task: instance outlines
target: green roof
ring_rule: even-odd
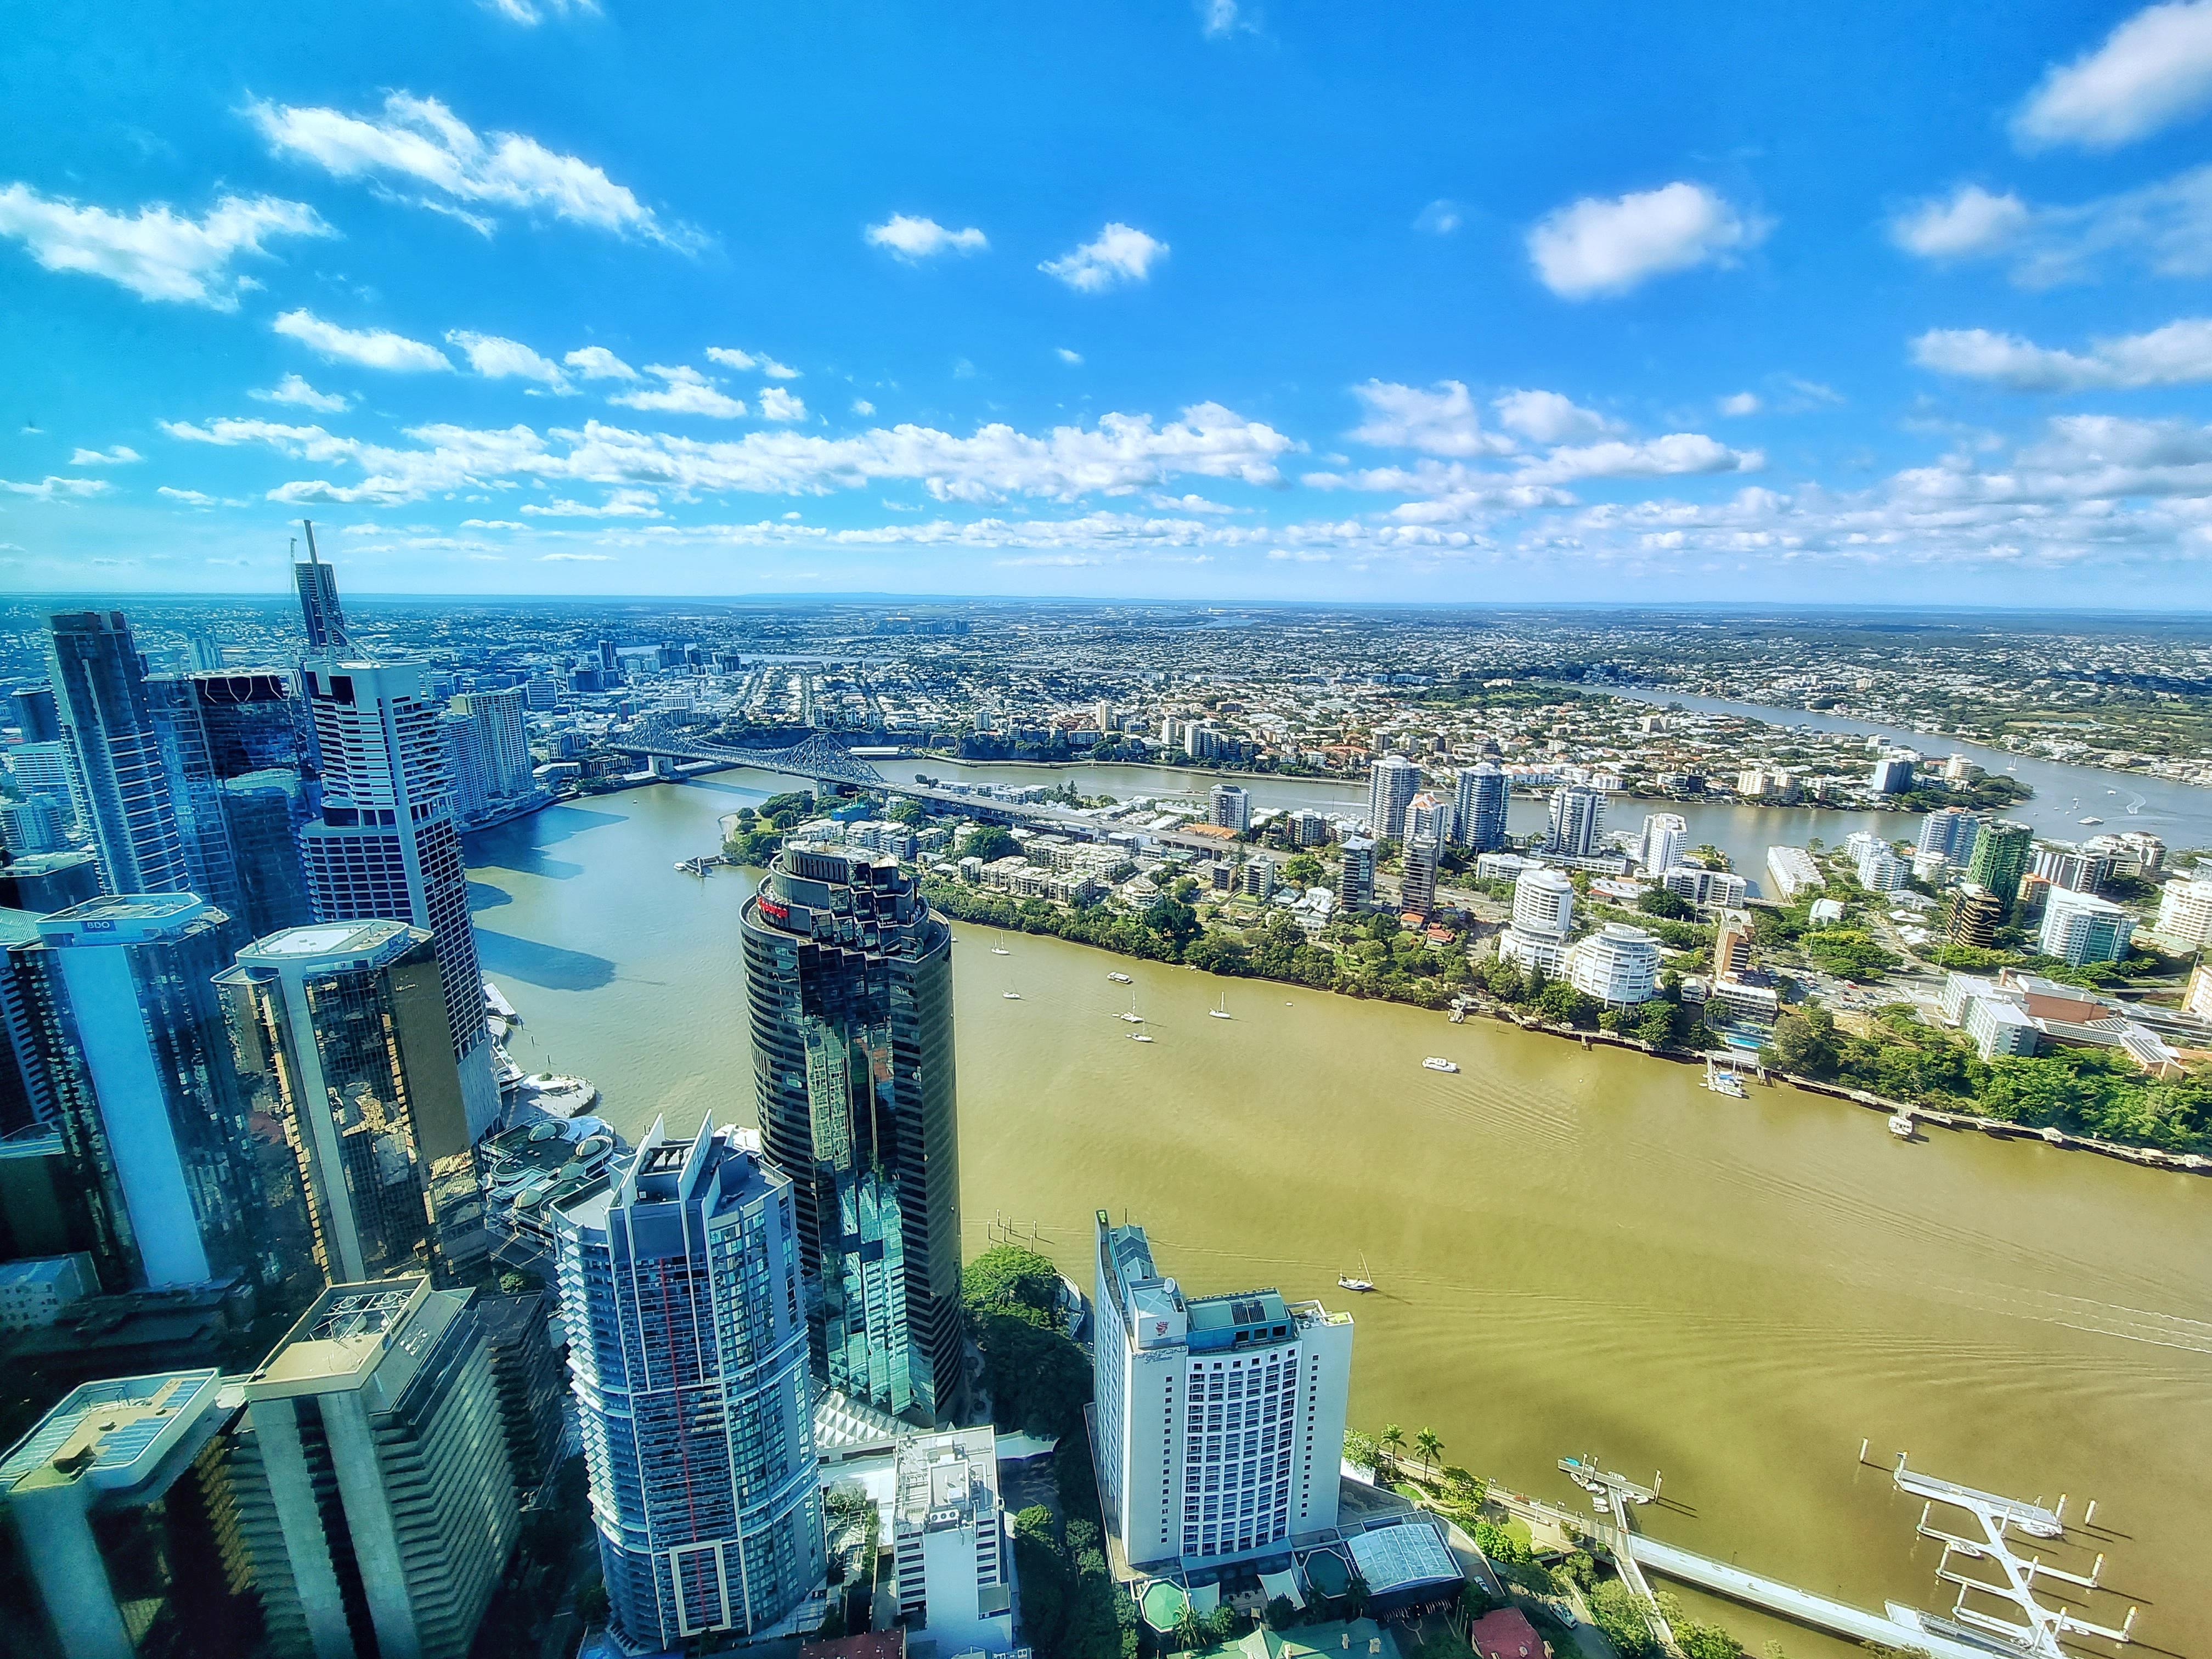
[[[1164,1579],[1154,1581],[1146,1587],[1140,1600],[1140,1607],[1145,1622],[1159,1632],[1171,1632],[1176,1628],[1188,1605],[1187,1595],[1179,1586]]]

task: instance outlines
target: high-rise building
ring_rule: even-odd
[[[714,1632],[758,1635],[816,1623],[826,1570],[800,1268],[803,1237],[793,1184],[765,1159],[745,1131],[714,1129],[708,1119],[690,1140],[670,1139],[658,1121],[628,1163],[603,1184],[557,1207],[558,1275],[574,1392],[590,1482],[601,1565],[616,1632],[634,1650],[657,1651]]]
[[[533,765],[527,739],[522,691],[519,688],[473,691],[454,698],[453,707],[477,717],[482,725],[486,745],[486,777],[491,796],[501,800],[529,794],[533,786]]]
[[[233,999],[235,1044],[260,1108],[282,1125],[295,1160],[313,1231],[315,1261],[330,1284],[343,1284],[422,1270],[446,1280],[455,1265],[480,1256],[485,1245],[471,1146],[431,934],[401,921],[379,920],[297,927],[260,939],[238,952],[235,965],[216,977]]]
[[[1530,864],[1516,878],[1512,922],[1499,937],[1499,957],[1522,968],[1557,974],[1565,966],[1571,933],[1575,895],[1571,878],[1560,869]]]
[[[1914,787],[1914,766],[1918,755],[1908,750],[1895,750],[1882,755],[1872,763],[1869,787],[1876,794],[1904,793]]]
[[[943,1653],[1004,1655],[1012,1649],[1012,1583],[1005,1514],[1000,1499],[994,1431],[986,1427],[904,1436],[895,1445],[891,1528],[896,1562],[900,1616],[911,1631],[927,1632]]]
[[[186,866],[185,887],[235,919],[244,911],[239,861],[230,842],[221,786],[202,716],[193,676],[160,673],[147,678],[146,693]]]
[[[1723,915],[1717,926],[1712,963],[1712,972],[1715,979],[1723,979],[1751,970],[1755,934],[1748,915],[1733,910]]]
[[[1561,784],[1555,788],[1551,804],[1546,849],[1564,857],[1589,857],[1601,845],[1605,794],[1597,790],[1573,784]]]
[[[1644,817],[1641,837],[1638,861],[1646,874],[1656,874],[1673,867],[1680,862],[1688,833],[1686,821],[1678,813],[1652,813]]]
[[[483,816],[494,801],[489,749],[483,721],[472,713],[456,705],[440,714],[438,725],[456,811],[464,820]]]
[[[227,1462],[236,1543],[261,1602],[268,1651],[282,1659],[465,1659],[520,1533],[520,1517],[491,1362],[466,1291],[434,1291],[426,1275],[329,1286],[240,1387],[245,1403]]]
[[[1571,948],[1566,957],[1569,981],[1576,989],[1610,1006],[1634,1006],[1656,997],[1662,959],[1657,941],[1648,931],[1621,922],[1607,922]]]
[[[1486,762],[1457,771],[1454,836],[1460,844],[1477,852],[1497,851],[1505,845],[1510,795],[1507,776],[1494,764]]]
[[[929,1424],[957,1418],[963,1396],[958,1181],[951,930],[896,861],[858,852],[791,848],[778,854],[741,913],[757,1105],[769,1157],[793,1180],[811,1340],[831,1386],[884,1410]]]
[[[343,652],[349,645],[346,624],[337,590],[335,568],[319,561],[311,523],[306,525],[310,558],[305,564],[295,561],[293,571],[310,654],[325,654]]]
[[[227,919],[191,893],[100,897],[41,919],[42,1043],[56,1090],[65,1142],[88,1191],[102,1275],[111,1289],[195,1285],[234,1273],[265,1285],[283,1281],[299,1264],[285,1261],[250,1133],[246,1109],[214,977],[229,963]]]
[[[78,823],[76,794],[67,750],[59,739],[23,744],[7,752],[9,767],[24,797],[46,800],[62,812],[68,826]]]
[[[2027,824],[1997,819],[1982,825],[1966,866],[1966,878],[1991,894],[2008,908],[2017,896],[2021,880],[2031,866],[2033,833]]]
[[[549,1295],[540,1291],[510,1294],[479,1293],[473,1304],[490,1359],[519,1502],[538,1491],[552,1473],[559,1456],[568,1389],[550,1330]]]
[[[218,1659],[253,1650],[256,1620],[248,1585],[222,1559],[217,1512],[226,1487],[222,1472],[235,1408],[223,1402],[224,1380],[211,1369],[84,1382],[54,1406],[0,1462],[0,1509],[8,1511],[39,1605],[9,1608],[9,1634],[21,1644],[13,1650],[80,1659],[131,1659],[157,1654],[184,1659]]]
[[[46,994],[41,981],[40,915],[22,909],[0,908],[0,1140],[33,1126],[52,1126],[58,1122],[58,1106],[42,1036]],[[0,1261],[11,1255],[0,1239]]]
[[[325,658],[311,660],[303,672],[324,769],[322,815],[301,831],[301,847],[317,921],[392,919],[428,929],[435,941],[453,1048],[460,1071],[471,1134],[480,1138],[497,1119],[501,1106],[491,1066],[480,968],[468,911],[465,873],[435,707],[428,693],[422,664],[354,662]]]
[[[1374,902],[1376,843],[1370,837],[1352,835],[1343,841],[1335,895],[1340,909],[1354,912],[1370,908]]]
[[[1787,905],[1801,892],[1822,888],[1825,878],[1807,848],[1790,845],[1770,846],[1765,859],[1766,870],[1778,897]]]
[[[270,769],[303,769],[307,756],[306,712],[289,675],[267,670],[239,670],[217,672],[198,672],[179,677],[188,683],[215,775],[224,781]]]
[[[2035,849],[2033,874],[2052,887],[2081,893],[2095,893],[2112,873],[2112,860],[2106,856],[2064,847],[2047,846]]]
[[[61,815],[50,799],[33,795],[20,800],[0,801],[0,843],[11,856],[63,851],[67,841]]]
[[[1209,793],[1209,823],[1213,825],[1229,828],[1241,834],[1249,830],[1251,820],[1251,805],[1249,793],[1240,786],[1223,784],[1212,786]]]
[[[1093,1456],[1107,1523],[1133,1565],[1178,1562],[1186,1569],[1286,1551],[1290,1538],[1335,1527],[1353,1330],[1349,1315],[1328,1313],[1318,1302],[1291,1304],[1273,1289],[1188,1297],[1175,1279],[1159,1274],[1142,1227],[1113,1224],[1105,1211],[1097,1213]]]
[[[1947,938],[1949,944],[1977,949],[1994,948],[1996,931],[2002,922],[2008,905],[1993,893],[1969,880],[1954,891],[1947,919]]]
[[[258,938],[312,921],[315,912],[300,849],[300,833],[313,817],[313,789],[295,769],[274,768],[227,779],[222,786],[222,805],[239,878],[240,920],[246,937]]]
[[[42,684],[18,688],[11,693],[10,700],[22,744],[39,744],[59,741],[61,734],[56,701],[52,685]]]
[[[100,890],[98,865],[94,855],[87,851],[64,851],[12,857],[0,863],[0,906],[42,916],[97,896]]]
[[[2130,950],[2136,919],[2121,905],[2089,893],[2054,887],[2049,895],[2038,943],[2043,954],[2059,958],[2073,967],[2124,960]]]
[[[1420,790],[1421,769],[1416,763],[1402,755],[1387,754],[1371,767],[1368,823],[1376,837],[1395,840],[1406,833],[1406,815],[1414,795]]]
[[[1970,860],[1982,818],[1965,807],[1943,807],[1927,814],[1923,821],[1917,846],[1917,852],[1941,854],[1954,864],[1963,866]]]
[[[1330,820],[1319,811],[1302,809],[1288,814],[1288,827],[1292,844],[1300,848],[1328,845],[1332,837]]]
[[[2163,940],[2185,950],[2197,949],[2212,943],[2212,879],[2177,878],[2161,886],[2155,931]]]
[[[1416,793],[1407,805],[1405,835],[1408,841],[1425,837],[1441,845],[1449,840],[1452,829],[1452,807],[1448,800],[1431,792],[1423,791]]]
[[[122,612],[59,613],[51,619],[50,667],[79,817],[91,836],[107,892],[161,893],[191,890],[191,872],[148,693],[143,663]]]
[[[1911,864],[1899,857],[1888,843],[1874,838],[1858,852],[1856,860],[1856,874],[1860,884],[1874,893],[1885,894],[1902,890],[1911,875]]]
[[[1440,848],[1437,841],[1428,835],[1413,835],[1406,841],[1402,855],[1401,909],[1425,919],[1434,912]]]

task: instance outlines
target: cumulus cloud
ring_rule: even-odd
[[[661,386],[616,394],[608,400],[614,404],[641,410],[695,415],[718,419],[738,418],[746,413],[746,404],[725,394],[707,376],[687,366],[648,365],[646,372],[662,380]]]
[[[1439,198],[1428,204],[1413,222],[1413,228],[1432,235],[1447,237],[1461,228],[1464,221],[1463,210],[1458,204],[1448,199]]]
[[[437,423],[408,428],[410,449],[335,435],[320,428],[247,420],[164,423],[163,430],[184,442],[265,447],[293,459],[359,475],[357,482],[297,479],[270,492],[270,499],[290,502],[404,502],[447,492],[525,481],[695,493],[819,494],[897,480],[916,482],[939,500],[980,502],[1021,494],[1071,499],[1086,493],[1136,491],[1182,475],[1232,478],[1254,485],[1279,483],[1279,459],[1296,446],[1282,434],[1214,404],[1196,404],[1164,424],[1148,416],[1105,415],[1093,427],[1064,426],[1038,435],[991,423],[964,437],[911,424],[836,439],[781,430],[757,432],[733,441],[706,441],[588,422],[581,429],[471,428]]]
[[[485,9],[518,25],[534,27],[550,17],[558,18],[599,15],[598,0],[481,0]]]
[[[143,458],[131,447],[117,444],[107,451],[102,451],[80,447],[74,450],[70,465],[76,467],[100,467],[127,465],[139,462]]]
[[[1593,410],[1580,407],[1559,392],[1539,390],[1516,390],[1493,398],[1492,405],[1504,427],[1538,444],[1549,445],[1589,440],[1619,429],[1619,423]]]
[[[1723,397],[1719,402],[1720,413],[1730,416],[1747,416],[1759,412],[1761,407],[1761,401],[1758,395],[1748,390]]]
[[[1767,222],[1742,213],[1705,185],[1678,180],[1659,189],[1607,199],[1583,198],[1550,214],[1529,231],[1526,245],[1537,276],[1555,295],[1575,300],[1624,294],[1653,276],[1708,264],[1729,264],[1735,252],[1758,245],[1771,227]]]
[[[2132,388],[2212,381],[2212,319],[2184,319],[2139,335],[2096,339],[2086,354],[2043,347],[2015,336],[1984,330],[1931,330],[1911,342],[1914,361],[1939,373],[1992,381],[2014,391],[2039,392]]]
[[[756,370],[775,379],[789,380],[801,377],[801,372],[763,354],[757,354],[733,348],[708,347],[704,353],[708,359],[734,369],[744,371]]]
[[[604,502],[594,504],[558,499],[546,503],[525,505],[520,511],[527,516],[607,519],[629,518],[659,518],[665,515],[651,491],[634,489],[618,489],[611,492]]]
[[[366,367],[390,372],[452,371],[452,362],[436,347],[384,330],[356,331],[331,324],[301,308],[280,314],[270,325],[275,332],[297,340],[328,360],[350,362]]]
[[[507,131],[480,135],[437,100],[397,91],[386,97],[380,116],[356,116],[327,107],[281,106],[258,100],[245,112],[274,152],[319,167],[337,178],[368,179],[385,187],[428,192],[413,198],[422,205],[453,212],[488,234],[491,222],[471,209],[500,208],[542,214],[588,228],[690,251],[703,243],[696,231],[666,222],[599,168],[577,157],[555,152],[526,136]]]
[[[559,366],[527,346],[511,339],[453,329],[446,335],[447,342],[463,352],[475,373],[487,379],[519,378],[539,384],[564,395],[574,390]]]
[[[109,493],[113,487],[102,479],[49,476],[37,483],[0,480],[0,492],[50,502],[80,499]]]
[[[870,245],[886,250],[902,260],[914,264],[946,253],[973,254],[985,251],[989,246],[985,234],[974,226],[953,231],[929,217],[895,214],[885,222],[864,228],[864,238]]]
[[[1042,263],[1037,268],[1080,293],[1100,293],[1125,283],[1147,281],[1152,265],[1169,256],[1170,245],[1117,221],[1105,225],[1098,236],[1058,259]]]
[[[309,408],[324,412],[342,412],[349,406],[349,400],[343,395],[319,392],[297,374],[288,373],[271,388],[249,390],[246,395],[257,401]]]
[[[784,387],[772,386],[761,387],[757,398],[757,407],[762,418],[780,422],[796,422],[806,418],[806,410],[803,400]]]
[[[1195,9],[1200,18],[1202,32],[1206,38],[1217,40],[1228,38],[1241,28],[1249,30],[1253,26],[1242,17],[1239,0],[1194,0]]]
[[[2025,203],[2014,193],[1994,194],[1974,184],[1958,187],[1949,197],[1923,201],[1892,219],[1889,230],[1894,242],[1909,252],[1931,259],[1948,259],[1986,254],[2010,242],[2027,227],[2031,215]]]
[[[636,370],[605,347],[591,346],[571,350],[562,361],[585,380],[611,379],[629,381],[639,379]]]
[[[1516,446],[1504,434],[1484,430],[1468,387],[1458,380],[1445,380],[1427,390],[1371,379],[1352,388],[1365,411],[1365,419],[1349,434],[1357,441],[1378,447],[1413,448],[1431,455],[1462,457],[1511,453]]]
[[[550,552],[539,556],[541,562],[611,562],[613,556],[605,554],[574,552]]]
[[[1081,366],[1085,361],[1081,354],[1069,348],[1056,348],[1056,355],[1062,362],[1071,366]]]
[[[866,398],[855,398],[851,404],[851,412],[860,416],[872,416],[876,412],[876,406]]]
[[[2100,46],[2068,64],[2051,69],[2012,122],[2014,138],[2026,149],[2069,144],[2089,149],[2111,149],[2147,137],[2212,106],[2212,0],[2173,0],[2146,8],[2118,26]]]
[[[125,214],[46,196],[24,184],[0,187],[0,236],[20,240],[40,265],[49,271],[73,271],[102,276],[146,299],[235,310],[241,293],[258,284],[232,268],[243,257],[267,255],[265,243],[283,236],[324,237],[336,234],[310,207],[274,198],[225,196],[197,221],[160,204]]]
[[[1765,465],[1762,452],[1733,450],[1703,434],[1678,433],[1642,441],[1615,441],[1556,448],[1544,458],[1524,464],[1513,476],[1522,483],[1563,483],[1586,479],[1621,478],[1756,471]]]
[[[217,504],[215,498],[202,492],[164,485],[157,488],[156,494],[189,507],[209,507]]]

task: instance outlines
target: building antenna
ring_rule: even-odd
[[[319,560],[311,520],[303,519],[302,522],[310,551],[310,563],[319,563]]]

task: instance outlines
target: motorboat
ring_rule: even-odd
[[[1232,1018],[1226,1009],[1225,994],[1224,992],[1219,1006],[1207,1011],[1209,1017],[1227,1021]]]
[[[1887,1120],[1887,1127],[1890,1133],[1899,1139],[1911,1140],[1916,1137],[1916,1131],[1912,1116],[1908,1111],[1891,1115]]]
[[[1148,1034],[1141,1032],[1131,1033],[1131,1040],[1142,1043],[1152,1043],[1156,1040]]]
[[[1437,1056],[1425,1057],[1421,1063],[1425,1068],[1435,1072],[1456,1074],[1461,1069],[1457,1064],[1445,1058]]]
[[[569,1119],[587,1109],[599,1100],[599,1091],[587,1080],[578,1076],[545,1073],[525,1078],[517,1091],[520,1101],[555,1118]]]
[[[1131,975],[1114,971],[1107,975],[1109,981],[1122,984],[1130,984],[1133,982]]]
[[[2095,816],[2086,816],[2079,820],[2080,823],[2085,826],[2092,826],[2100,824],[2104,821],[2101,817]]]
[[[1002,992],[1002,1000],[1022,1000],[1020,994],[1012,990]]]
[[[1747,1094],[1741,1079],[1733,1069],[1724,1071],[1718,1067],[1709,1055],[1703,1086],[1711,1091],[1739,1099],[1747,1098]]]

